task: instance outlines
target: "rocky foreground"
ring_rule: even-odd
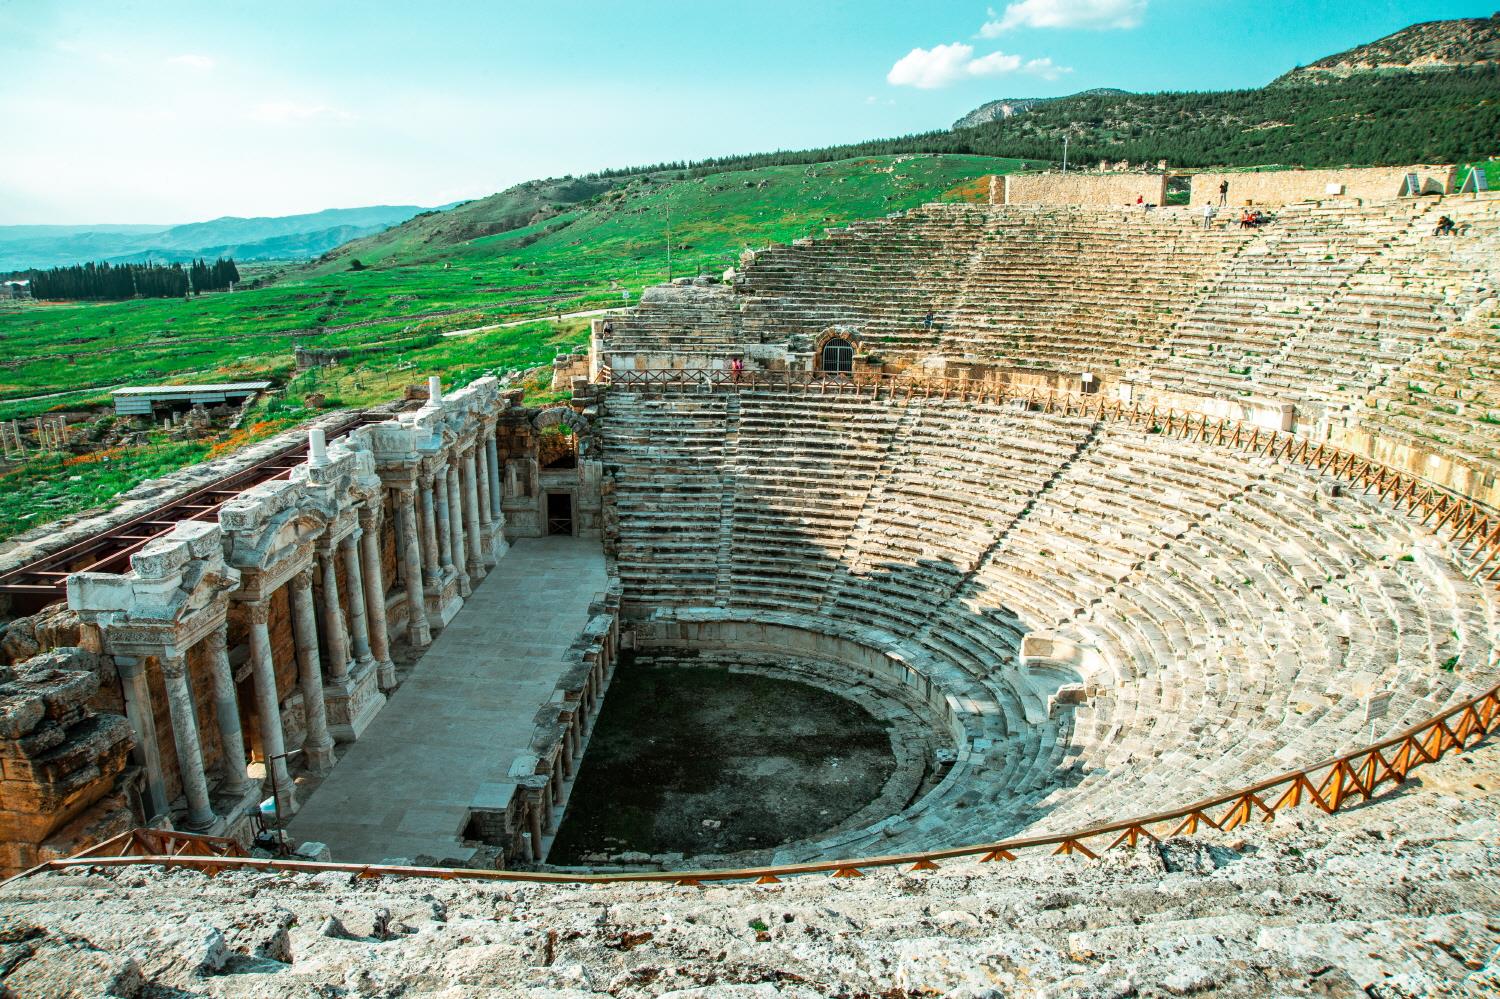
[[[145,867],[37,876],[0,888],[0,981],[14,996],[535,996],[816,997],[1001,996],[1500,996],[1500,750],[1491,745],[1420,770],[1404,790],[1330,818],[1305,807],[1270,826],[1143,847],[1098,861],[1037,858],[1009,864],[952,864],[935,873],[873,872],[861,879],[801,878],[777,885],[696,889],[662,886],[550,887],[419,880],[358,880],[346,875],[202,874]]]

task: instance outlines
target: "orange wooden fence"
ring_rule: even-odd
[[[1330,814],[1348,805],[1369,800],[1382,785],[1403,783],[1412,771],[1447,754],[1472,747],[1500,725],[1500,690],[1499,686],[1378,743],[1171,811],[1135,817],[1052,835],[1024,837],[941,850],[814,863],[736,869],[668,872],[644,871],[585,875],[562,873],[311,862],[248,858],[232,840],[154,830],[133,830],[74,857],[46,862],[17,877],[48,871],[142,865],[197,869],[209,874],[232,869],[308,873],[339,871],[366,877],[413,877],[565,884],[653,882],[692,886],[721,882],[776,883],[789,876],[824,873],[837,878],[859,877],[872,868],[902,866],[914,871],[939,870],[941,860],[974,859],[980,862],[1011,861],[1022,855],[1081,856],[1091,858],[1120,847],[1196,833],[1208,828],[1228,831],[1251,822],[1271,822],[1278,813],[1309,803]]]

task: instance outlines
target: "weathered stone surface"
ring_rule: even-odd
[[[116,781],[125,768],[133,737],[128,723],[118,715],[92,713],[87,704],[99,687],[100,656],[71,647],[45,653],[0,673],[0,871],[11,873],[77,846],[81,834],[119,831],[127,823],[129,814],[123,796],[116,793]]]
[[[1404,789],[1330,817],[1308,807],[1268,824],[1108,854],[1100,861],[1038,857],[994,865],[952,860],[930,874],[871,868],[860,879],[794,878],[777,885],[691,888],[652,884],[587,887],[297,875],[117,869],[93,875],[40,875],[0,889],[0,907],[11,925],[31,928],[3,984],[45,980],[62,955],[90,954],[85,971],[138,968],[152,994],[294,996],[337,993],[419,996],[901,996],[994,997],[1327,995],[1385,999],[1492,994],[1499,983],[1494,900],[1500,887],[1500,750],[1491,744],[1418,770]]]

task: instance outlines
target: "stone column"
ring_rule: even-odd
[[[212,828],[218,819],[212,808],[197,725],[194,701],[187,674],[186,658],[183,653],[159,657],[166,692],[181,780],[188,805],[188,815],[184,824],[187,829],[199,831]]]
[[[426,589],[436,591],[440,589],[441,577],[441,570],[432,477],[424,477],[415,491],[420,497],[422,563],[424,568],[424,585]]]
[[[223,758],[223,788],[227,793],[243,794],[249,785],[248,770],[233,674],[229,659],[227,640],[228,629],[227,622],[219,625],[206,639],[214,688],[215,712],[221,743]]]
[[[475,473],[478,495],[478,520],[483,541],[482,553],[484,566],[494,566],[496,562],[493,542],[494,530],[490,499],[490,478],[488,470],[488,459],[485,447],[481,444],[474,449]]]
[[[394,665],[391,660],[384,577],[380,546],[379,509],[366,507],[359,512],[362,530],[360,556],[362,562],[365,600],[369,621],[369,643],[378,673],[378,682],[383,691],[393,689],[396,681]],[[373,502],[381,502],[378,497]]]
[[[364,533],[361,527],[357,527],[339,543],[345,567],[349,610],[349,622],[352,635],[352,654],[360,671],[372,667],[374,663],[370,642],[366,606],[366,592],[360,558],[360,541]]]
[[[488,471],[488,455],[482,440],[477,443],[472,453],[475,464],[476,483],[479,502],[479,518],[481,527],[488,528],[493,519],[489,498],[490,494],[490,479]]]
[[[293,627],[299,673],[299,684],[303,695],[306,729],[303,749],[309,769],[317,773],[326,773],[335,764],[334,742],[329,733],[317,633],[317,616],[313,594],[313,572],[310,566],[290,579],[293,615]]]
[[[442,574],[444,579],[456,572],[454,560],[452,530],[452,515],[449,508],[449,493],[446,468],[436,471],[433,482],[433,493],[435,500],[435,514],[438,545]]]
[[[458,574],[461,596],[467,598],[472,592],[467,565],[463,505],[459,466],[457,460],[448,467],[446,482],[447,488],[448,511],[451,519],[450,532],[453,564]]]
[[[408,628],[408,641],[415,647],[425,647],[431,643],[431,632],[426,616],[421,546],[418,536],[416,488],[403,486],[395,490],[403,563],[403,579],[407,600]]]
[[[329,659],[326,682],[330,684],[343,684],[349,671],[350,662],[337,583],[336,564],[333,549],[318,549],[317,556],[321,568],[322,582],[321,595],[324,645]]]
[[[495,432],[491,430],[485,437],[485,445],[489,483],[489,491],[491,520],[499,525],[501,518],[501,505],[502,495],[501,491],[500,468]]]
[[[143,769],[146,781],[146,802],[144,803],[148,821],[168,814],[169,803],[167,799],[150,695],[143,663],[136,657],[117,655],[113,657],[121,680],[126,713],[135,737],[135,747],[132,754]]]
[[[266,599],[246,604],[250,623],[250,642],[252,669],[263,752],[265,756],[267,773],[283,819],[289,818],[297,809],[294,787],[286,763],[283,730],[269,633],[267,625],[269,607]]]
[[[461,482],[463,505],[468,537],[468,569],[472,582],[476,584],[485,577],[486,571],[482,551],[480,509],[476,478],[476,468],[475,449],[470,449],[464,453],[462,460]]]

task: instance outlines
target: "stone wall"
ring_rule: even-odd
[[[1491,508],[1500,508],[1500,483],[1494,470],[1480,467],[1401,438],[1376,436],[1365,429],[1357,428],[1334,428],[1329,438],[1334,444],[1420,477]]]
[[[588,378],[590,373],[590,356],[588,351],[580,350],[572,353],[562,354],[554,359],[551,386],[552,391],[559,391],[571,388],[573,378],[578,377]]]
[[[1026,204],[1055,205],[1123,206],[1136,204],[1138,198],[1143,197],[1146,204],[1165,205],[1167,179],[1165,174],[1129,174],[1045,173],[1035,174],[1005,175],[994,193],[999,195],[999,204],[1015,205]]]
[[[1243,205],[1248,202],[1260,205],[1274,205],[1335,197],[1371,200],[1388,200],[1404,195],[1406,174],[1417,173],[1423,184],[1423,193],[1438,194],[1451,192],[1454,188],[1456,169],[1452,166],[1408,166],[1396,167],[1195,174],[1192,179],[1190,203],[1196,207],[1206,203],[1219,204],[1219,184],[1227,179],[1229,186],[1229,205]]]
[[[121,780],[132,743],[131,727],[122,716],[96,713],[88,705],[100,686],[100,673],[111,669],[107,659],[75,647],[46,652],[12,668],[0,667],[0,875],[9,876],[46,859],[70,855],[81,846],[124,830],[134,823]]]

